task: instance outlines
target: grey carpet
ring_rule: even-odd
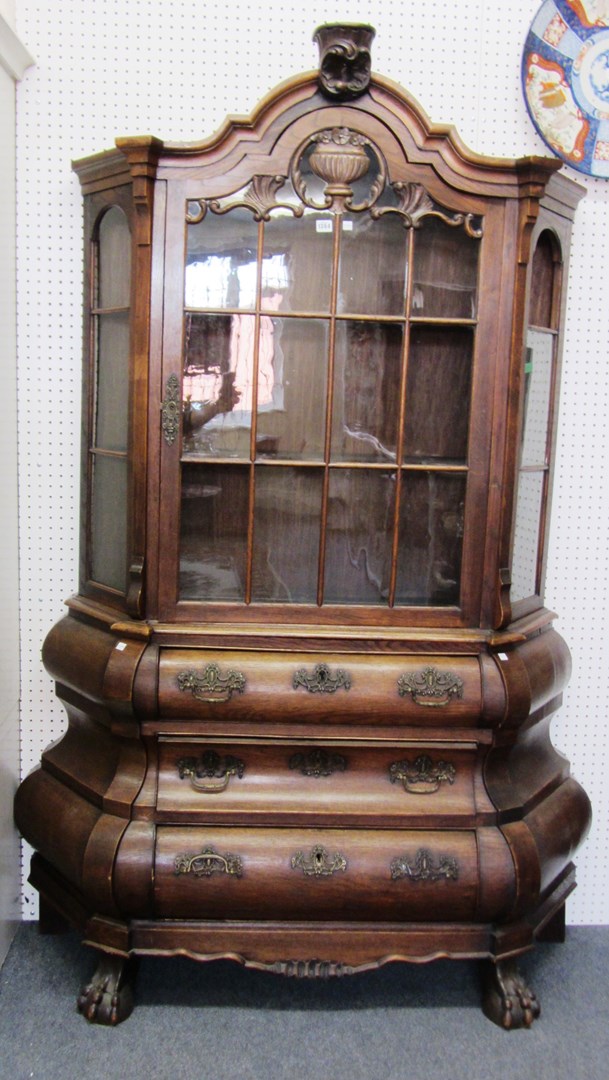
[[[4,1080],[174,1080],[184,1077],[208,1080],[543,1080],[609,1080],[609,927],[569,928],[565,945],[541,945],[520,964],[541,1001],[542,1016],[530,1030],[505,1033],[485,1019],[479,1008],[478,970],[476,964],[439,961],[429,965],[391,965],[375,972],[325,982],[297,980],[246,970],[230,962],[199,964],[183,958],[141,960],[135,1012],[115,1030],[89,1025],[75,1010],[75,995],[95,968],[94,955],[72,934],[42,938],[33,923],[22,925],[0,974],[0,1077]]]

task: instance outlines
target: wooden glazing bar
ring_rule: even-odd
[[[391,566],[388,599],[388,607],[393,608],[395,601],[399,544],[400,511],[402,482],[402,471],[399,465],[402,461],[406,410],[406,385],[410,342],[408,330],[408,323],[406,323],[403,336],[401,364],[402,368],[400,382],[400,399],[398,429],[396,441],[396,481],[392,544]],[[414,242],[412,228],[408,234],[407,261],[407,277],[405,303],[405,312],[410,312],[412,293],[413,261]]]
[[[122,314],[129,313],[131,309],[129,305],[125,306],[107,307],[93,307],[91,310],[91,314],[96,315],[103,315]]]
[[[254,531],[255,489],[255,473],[258,397],[259,359],[260,346],[259,342],[260,332],[260,312],[263,250],[264,246],[264,225],[261,220],[258,227],[257,248],[257,269],[253,367],[252,380],[251,422],[250,441],[250,465],[248,507],[248,522],[246,567],[245,604],[251,603]]]
[[[110,450],[94,446],[89,449],[89,455],[95,455],[123,460],[127,458],[128,454],[127,451],[120,451]]]
[[[320,536],[318,570],[317,604],[322,607],[324,592],[326,537],[330,472],[330,464],[333,410],[336,333],[336,319],[341,229],[342,217],[336,214],[334,219],[330,311],[329,355],[328,360],[324,457],[324,472],[320,521]]]

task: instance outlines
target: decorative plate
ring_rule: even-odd
[[[524,97],[533,123],[548,146],[574,168],[593,176],[609,177],[609,0],[544,0],[532,24],[524,47],[522,70]]]

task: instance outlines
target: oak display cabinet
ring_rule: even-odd
[[[370,26],[326,26],[319,29],[320,69],[280,85],[249,118],[232,119],[206,143],[173,145],[148,137],[118,139],[116,149],[75,163],[84,193],[86,249],[82,555],[80,591],[44,644],[44,661],[70,718],[67,732],[17,792],[17,823],[35,851],[29,878],[40,892],[42,928],[67,920],[99,951],[99,967],[78,1003],[89,1021],[113,1024],[131,1012],[131,958],[182,953],[202,961],[229,956],[250,967],[309,977],[353,973],[394,961],[471,958],[484,960],[484,1010],[503,1027],[528,1026],[540,1011],[515,962],[541,936],[561,938],[566,898],[574,887],[572,855],[589,827],[589,801],[550,742],[549,726],[569,673],[569,655],[542,600],[566,268],[573,215],[582,192],[551,159],[494,160],[468,151],[453,129],[433,125],[404,89],[370,72]]]

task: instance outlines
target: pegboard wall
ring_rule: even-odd
[[[442,0],[352,0],[348,3],[233,0],[223,5],[197,0],[86,0],[16,0],[17,32],[37,61],[18,87],[18,317],[22,730],[22,772],[37,764],[42,749],[65,730],[65,716],[40,661],[40,647],[49,628],[64,614],[63,600],[77,589],[77,565],[81,336],[81,196],[69,160],[113,146],[115,136],[151,133],[170,140],[196,140],[215,131],[227,113],[248,113],[278,81],[318,65],[311,34],[319,23],[342,20],[369,22],[377,28],[372,67],[406,86],[435,121],[453,123],[468,146],[482,153],[507,157],[548,152],[528,118],[520,89],[520,58],[526,34],[541,0],[469,0],[465,5]],[[563,708],[553,722],[553,741],[568,756],[592,800],[595,818],[592,834],[577,857],[579,888],[567,908],[570,923],[609,923],[608,760],[609,675],[604,616],[609,600],[605,558],[609,543],[609,390],[607,281],[609,277],[609,181],[586,180],[588,194],[578,210],[573,246],[546,602],[560,613],[559,629],[571,647],[575,667]],[[36,895],[24,883],[24,918],[36,917]]]

